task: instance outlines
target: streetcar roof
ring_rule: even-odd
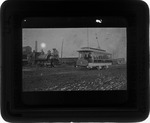
[[[80,49],[89,49],[99,51],[105,51],[105,52],[107,51],[99,48],[87,47],[83,47]]]
[[[98,48],[84,47],[80,48],[82,49],[76,50],[80,53],[81,52],[94,52],[104,54],[111,55],[111,54],[106,52],[106,50],[103,50]]]

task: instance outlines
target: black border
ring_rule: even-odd
[[[148,92],[149,88],[148,79],[148,62],[149,58],[148,49],[148,28],[149,22],[148,18],[149,14],[147,5],[143,2],[139,1],[125,2],[112,1],[108,2],[100,1],[46,1],[43,2],[39,1],[23,1],[25,2],[5,1],[2,6],[1,10],[2,42],[2,115],[5,120],[10,121],[36,120],[37,121],[87,121],[112,121],[116,122],[125,121],[140,121],[145,119],[148,115],[149,110],[148,103]],[[128,84],[127,91],[99,92],[50,92],[22,93],[21,83],[22,77],[22,63],[21,65],[22,57],[22,20],[31,17],[84,17],[82,16],[92,18],[101,16],[105,18],[108,17],[118,17],[124,18],[127,22],[127,72]],[[86,23],[86,26],[91,26],[90,18]],[[30,103],[23,103],[26,99],[30,100]],[[76,25],[82,26],[82,22]],[[103,23],[105,27],[109,23]],[[112,26],[116,22],[112,21]],[[52,103],[51,98],[55,98]],[[34,104],[37,100],[38,104]],[[88,8],[92,6],[92,9]]]
[[[73,108],[71,107],[85,108],[87,107],[94,108],[98,106],[105,107],[113,107],[117,108],[122,106],[123,104],[121,103],[126,103],[127,101],[128,95],[126,90],[116,91],[109,91],[105,92],[101,91],[89,91],[75,92],[77,91],[71,92],[43,92],[23,92],[22,95],[22,99],[25,104],[35,106],[44,106],[46,105],[50,107],[60,107]],[[37,29],[44,28],[102,28],[108,28],[106,27],[113,28],[126,28],[126,32],[128,26],[126,21],[124,18],[118,17],[95,17],[85,17],[81,16],[83,17],[55,17],[45,18],[37,17],[25,18],[22,22],[22,29],[29,28],[39,28]],[[103,20],[103,23],[96,23],[96,19],[100,19],[99,18]],[[47,99],[48,96],[51,99]],[[52,100],[51,97],[55,97]]]

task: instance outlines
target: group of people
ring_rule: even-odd
[[[29,65],[34,65],[40,63],[38,64],[43,64],[49,62],[50,62],[52,68],[53,66],[54,68],[54,63],[58,61],[59,57],[59,53],[56,48],[53,48],[53,52],[52,53],[49,49],[48,52],[47,51],[46,55],[42,49],[41,52],[35,52],[35,50],[33,50],[33,52],[27,55],[27,60]]]
[[[53,48],[53,52],[51,53],[50,49],[47,54],[50,56],[46,59],[50,60],[50,66],[53,67],[54,67],[54,63],[57,63],[59,58],[59,53],[56,48]]]
[[[92,60],[92,54],[90,53],[82,53],[81,55],[81,59],[82,58],[88,61],[89,62],[93,61]]]

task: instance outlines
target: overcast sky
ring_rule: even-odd
[[[113,53],[115,58],[126,58],[126,28],[80,28],[31,28],[26,28],[22,30],[23,36],[23,46],[31,46],[33,51],[35,48],[35,41],[39,42],[38,43],[38,51],[42,51],[40,50],[43,49],[45,53],[46,52],[55,48],[59,51],[59,55],[61,51],[62,41],[64,42],[63,45],[63,57],[67,57],[78,56],[77,50],[81,48],[81,47],[85,47],[88,46],[88,43],[86,42],[89,42],[89,45],[91,47],[97,48],[99,46],[98,45],[96,37],[97,34],[99,44],[101,49],[103,49],[110,53]],[[41,47],[41,43],[45,43],[47,47],[43,48]]]

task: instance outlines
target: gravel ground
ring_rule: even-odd
[[[23,91],[76,91],[80,90],[82,91],[89,90],[87,91],[94,90],[125,90],[127,89],[127,85],[126,66],[124,65],[119,65],[117,66],[111,66],[110,68],[103,70],[99,70],[95,69],[91,70],[83,68],[76,68],[69,66],[60,66],[55,68],[33,67],[29,67],[23,68]]]

